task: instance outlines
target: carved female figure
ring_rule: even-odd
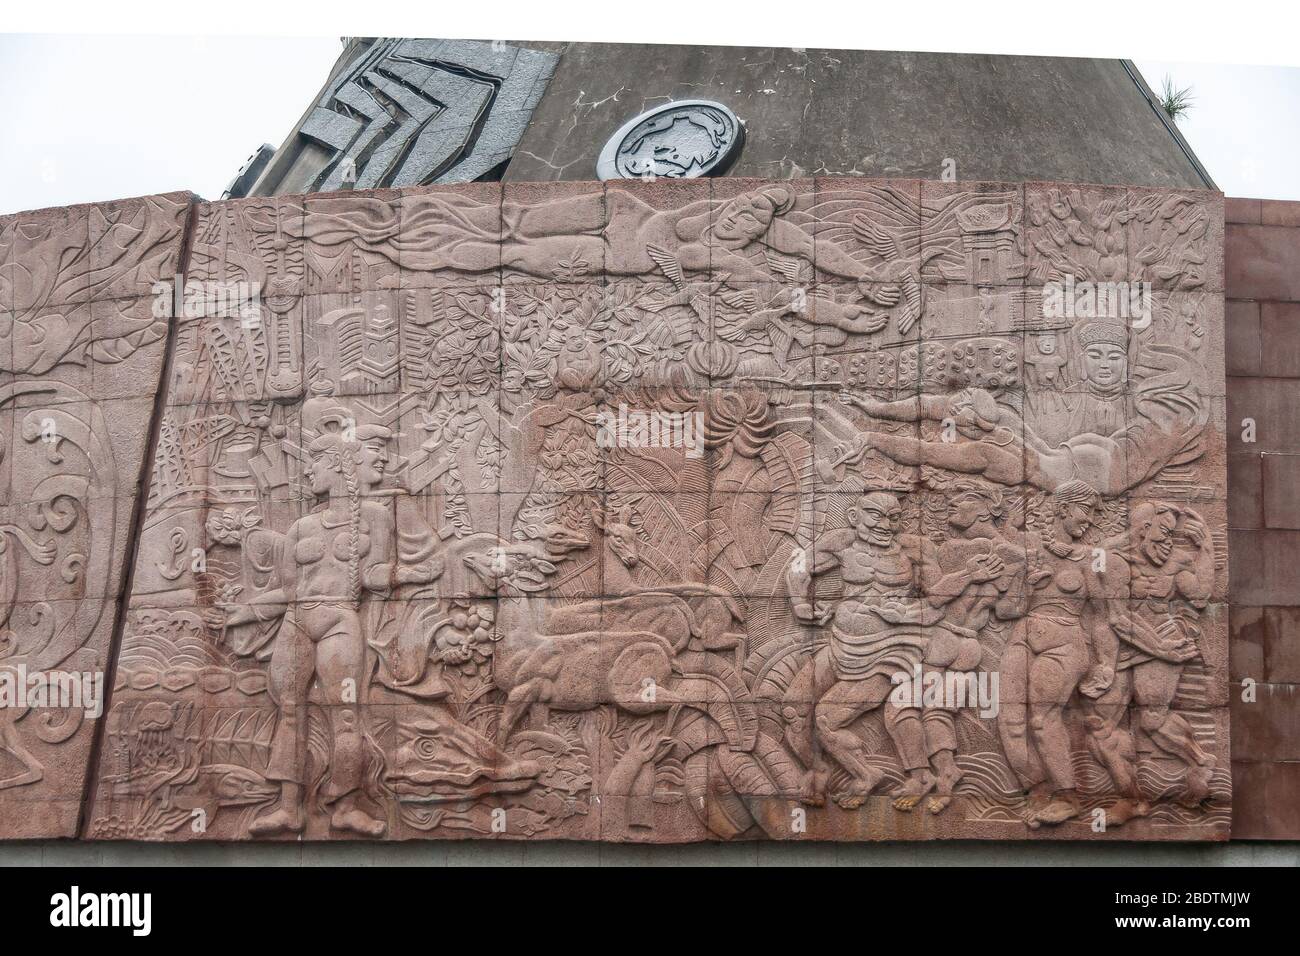
[[[1052,518],[1042,534],[1041,546],[1029,554],[1027,609],[1002,654],[999,729],[1008,762],[1030,792],[1026,820],[1031,827],[1065,822],[1081,812],[1063,710],[1077,690],[1094,699],[1112,684],[1118,645],[1116,632],[1128,630],[1117,609],[1123,602],[1108,602],[1105,577],[1096,570],[1093,550],[1081,542],[1092,525],[1099,497],[1089,485],[1076,481],[1063,484],[1051,497]]]
[[[677,282],[684,272],[726,272],[739,281],[771,281],[773,276],[753,264],[746,254],[756,245],[813,263],[814,237],[806,228],[784,217],[794,205],[790,190],[772,185],[722,201],[698,200],[678,209],[658,209],[626,190],[598,191],[536,203],[481,204],[438,193],[414,197],[400,215],[382,203],[360,204],[355,200],[323,200],[308,222],[309,240],[325,246],[353,241],[417,271],[449,269],[480,274],[508,268],[550,280],[561,262],[579,260],[604,265],[607,273],[626,276],[647,275],[665,268]],[[816,268],[848,280],[875,278],[868,269],[832,242],[817,243]],[[625,236],[615,255],[606,256],[606,232]]]
[[[280,807],[250,825],[252,835],[302,830],[307,750],[307,707],[309,699],[318,701],[325,711],[332,745],[328,776],[323,785],[325,801],[333,806],[331,826],[371,836],[382,835],[386,825],[357,806],[367,762],[367,744],[360,706],[365,690],[367,648],[360,607],[367,592],[386,591],[394,585],[431,580],[438,571],[432,564],[397,566],[394,519],[385,504],[364,494],[383,479],[390,430],[376,425],[328,430],[309,445],[311,460],[307,470],[313,492],[328,499],[325,508],[297,520],[288,531],[281,553],[280,586],[241,606],[225,608],[224,623],[235,624],[282,615],[269,664],[269,688],[280,714],[272,741],[267,777],[281,784]]]

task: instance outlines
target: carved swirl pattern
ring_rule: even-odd
[[[0,519],[0,838],[74,836],[89,783],[92,745],[102,711],[111,638],[121,593],[138,477],[148,438],[155,395],[160,384],[167,322],[155,309],[155,283],[171,280],[180,265],[181,241],[191,197],[181,194],[0,216]]]

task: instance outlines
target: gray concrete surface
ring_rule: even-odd
[[[781,178],[836,174],[941,179],[945,157],[955,160],[958,180],[1046,180],[1199,188],[1207,185],[1173,130],[1152,107],[1146,87],[1122,60],[837,50],[576,43],[563,44],[522,42],[520,46],[560,53],[560,62],[503,177],[508,181],[591,180],[602,145],[629,117],[674,99],[709,99],[724,103],[746,123],[746,144],[728,175]]]
[[[877,844],[785,843],[746,843],[645,846],[568,843],[412,842],[408,843],[188,844],[77,843],[65,841],[0,842],[0,866],[113,866],[152,865],[214,866],[719,866],[1142,866],[1300,866],[1300,844],[1272,843],[1185,844],[981,843],[881,843]]]

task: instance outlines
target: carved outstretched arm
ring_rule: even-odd
[[[933,421],[940,421],[949,416],[949,404],[947,399],[941,396],[921,395],[913,398],[890,401],[885,401],[854,394],[844,394],[843,401],[858,407],[873,417],[890,421],[913,422],[924,420]]]

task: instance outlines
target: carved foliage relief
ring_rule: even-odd
[[[35,211],[0,219],[0,837],[75,836],[88,780],[93,741],[107,690],[105,677],[155,396],[161,382],[167,315],[155,309],[155,283],[172,280],[179,267],[189,195],[173,194],[101,204]]]
[[[779,182],[722,179],[594,184],[488,184],[242,200],[196,207],[186,276],[259,288],[250,309],[178,318],[134,573],[85,835],[132,839],[525,838],[666,842],[737,839],[1025,838],[1224,839],[1229,817],[1221,199],[1217,194],[1092,187],[834,179]]]

